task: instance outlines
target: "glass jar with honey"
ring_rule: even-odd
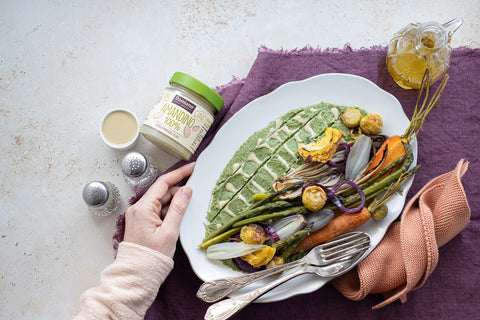
[[[423,76],[427,68],[429,69],[429,75],[428,84],[431,85],[441,78],[446,72],[449,67],[452,48],[450,46],[451,37],[464,21],[460,18],[457,18],[443,24],[435,22],[419,23],[411,23],[396,33],[389,44],[386,60],[388,70],[397,84],[406,89],[418,89],[421,84]]]

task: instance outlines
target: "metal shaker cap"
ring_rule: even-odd
[[[109,196],[109,192],[107,186],[103,182],[99,181],[92,181],[85,186],[83,190],[83,198],[87,205],[95,207],[101,206],[107,202]]]
[[[145,156],[138,152],[129,152],[122,160],[122,170],[124,174],[130,177],[137,177],[142,175],[146,170],[148,165],[147,160]]]

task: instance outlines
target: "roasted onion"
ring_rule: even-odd
[[[280,240],[286,238],[291,235],[295,233],[305,227],[306,223],[306,218],[302,215],[293,215],[280,219],[270,226],[274,229]]]
[[[355,178],[367,165],[369,160],[370,155],[370,151],[372,144],[372,140],[367,136],[362,134],[355,142],[352,147],[346,161],[345,176],[346,180],[351,180]]]
[[[332,220],[334,216],[334,212],[332,210],[326,209],[322,209],[322,210],[315,212],[309,213],[307,217],[307,223],[312,225],[310,231],[310,232],[314,232],[322,228]]]

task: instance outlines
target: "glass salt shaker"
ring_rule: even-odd
[[[100,216],[106,216],[112,214],[119,207],[120,197],[120,193],[116,186],[109,182],[99,181],[91,181],[84,187],[83,192],[83,196],[84,200],[88,206],[89,212],[95,215]]]
[[[142,154],[138,152],[131,152],[124,156],[122,163],[122,171],[125,179],[132,189],[144,188],[148,188],[157,179],[158,175],[158,167],[154,161],[148,156]]]

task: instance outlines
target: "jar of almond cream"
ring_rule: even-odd
[[[189,160],[196,150],[213,122],[215,116],[222,108],[224,104],[223,98],[212,89],[195,78],[184,73],[176,72],[170,80],[170,86],[166,87],[162,93],[158,101],[152,108],[140,131],[145,138],[163,150],[176,157],[185,160]]]

